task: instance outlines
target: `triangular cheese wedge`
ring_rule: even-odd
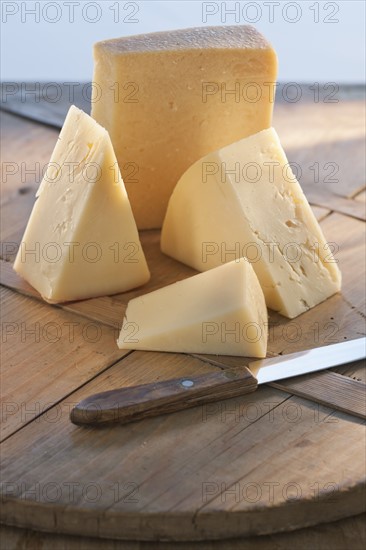
[[[290,167],[275,130],[270,128],[211,153],[191,166],[181,178],[171,197],[163,227],[161,242],[162,251],[176,259],[200,271],[207,270],[239,257],[246,257],[251,261],[263,290],[268,307],[290,318],[296,317],[340,290],[341,275],[332,252],[334,246],[328,244],[303,192]]]
[[[86,114],[72,105],[69,111],[52,156],[46,173],[37,193],[37,197],[14,264],[14,270],[27,280],[47,301],[55,303],[122,292],[146,283],[150,276],[126,191],[121,176],[108,132]]]
[[[267,313],[264,297],[257,278],[250,263],[243,258],[131,300],[128,304],[117,346],[123,349],[230,355],[238,356],[265,357],[267,345]]]

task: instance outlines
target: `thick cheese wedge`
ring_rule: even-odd
[[[132,349],[175,352],[218,354],[242,356],[265,357],[267,345],[267,312],[264,297],[257,278],[249,262],[244,259],[240,259],[206,272],[181,281],[131,300],[128,305],[117,345],[122,349]]]
[[[149,279],[149,273],[126,191],[118,167],[108,132],[100,126],[90,117],[75,107],[71,107],[67,116],[51,158],[48,169],[37,193],[37,197],[14,264],[14,269],[32,285],[48,302],[60,302],[122,292],[143,284]]]
[[[203,158],[190,167],[178,183],[170,200],[163,228],[161,244],[163,252],[182,262],[202,271],[218,266],[240,256],[245,256],[251,261],[265,295],[267,306],[290,318],[296,317],[340,290],[341,275],[332,253],[332,245],[328,245],[297,180],[292,172],[275,130],[271,128],[234,143]]]
[[[271,126],[277,65],[275,52],[260,33],[250,26],[223,26],[190,29],[120,38],[96,43],[94,50],[94,76],[92,116],[109,131],[139,229],[161,227],[169,198],[179,178],[191,164],[211,151]]]

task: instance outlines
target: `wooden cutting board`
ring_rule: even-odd
[[[158,539],[187,540],[214,539],[272,533],[333,521],[365,511],[365,422],[271,387],[261,387],[257,393],[127,425],[101,429],[76,427],[69,422],[69,411],[76,402],[92,393],[125,386],[205,372],[246,363],[245,358],[216,357],[217,367],[208,357],[146,352],[127,353],[117,349],[115,341],[127,302],[132,297],[194,274],[193,270],[159,253],[159,231],[142,232],[142,242],[153,276],[144,289],[57,307],[44,304],[33,290],[14,274],[10,265],[34,200],[37,177],[18,172],[4,181],[2,200],[2,385],[2,523],[47,531],[117,539],[154,540]],[[364,293],[364,199],[362,102],[351,98],[335,104],[281,104],[276,110],[276,127],[291,158],[303,166],[303,184],[329,241],[340,246],[337,255],[344,278],[343,292],[293,321],[271,313],[269,350],[270,354],[287,353],[365,335]],[[57,137],[56,130],[4,113],[1,120],[8,137],[3,150],[3,162],[47,163]],[[335,369],[340,373],[366,382],[364,366],[359,363]],[[330,184],[323,166],[330,162],[338,163],[339,182]],[[323,169],[322,182],[312,182],[309,167],[316,161]]]

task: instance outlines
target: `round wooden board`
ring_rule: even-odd
[[[55,343],[44,339],[32,343],[16,334],[8,338],[3,353],[9,364],[2,380],[11,387],[4,404],[9,417],[4,427],[12,430],[2,445],[2,523],[41,530],[97,537],[143,540],[203,540],[274,533],[336,520],[361,513],[365,508],[365,421],[267,386],[260,387],[254,394],[202,406],[178,413],[145,420],[130,425],[96,429],[76,427],[68,420],[71,407],[90,394],[119,387],[208,372],[218,368],[203,357],[147,352],[133,352],[123,357],[108,355],[108,350],[115,352],[115,329],[102,323],[102,339],[93,343],[63,338]],[[322,224],[326,231],[333,227],[341,246],[341,261],[345,282],[343,294],[335,296],[293,321],[271,314],[269,354],[286,353],[328,343],[331,336],[339,341],[355,338],[364,333],[364,319],[360,313],[360,304],[363,298],[358,269],[349,269],[347,260],[362,261],[362,255],[353,253],[363,245],[362,222],[333,213]],[[20,318],[27,328],[35,322],[80,323],[83,318],[72,311],[54,307],[4,288],[5,323]],[[157,232],[151,232],[142,237],[151,264],[167,278],[176,276],[159,252]],[[243,358],[215,358],[222,367],[242,364]],[[363,378],[361,366],[355,364],[347,374]],[[111,316],[118,303],[114,298],[107,301]],[[91,301],[90,305],[97,316],[99,302]]]
[[[2,358],[5,366],[2,378],[3,403],[2,498],[1,522],[46,531],[105,538],[140,540],[192,540],[215,539],[281,532],[323,523],[358,514],[365,510],[365,422],[345,413],[335,412],[328,408],[271,387],[262,387],[253,394],[131,424],[100,429],[76,427],[69,422],[70,407],[90,394],[119,387],[208,372],[218,368],[203,358],[173,354],[133,352],[124,356],[115,347],[116,331],[128,299],[142,291],[70,304],[59,308],[42,303],[28,287],[14,276],[8,262],[2,262],[4,286],[2,297],[3,323],[16,328],[2,343]],[[326,203],[319,214],[325,234],[339,245],[339,260],[344,279],[342,292],[292,322],[272,314],[269,347],[270,354],[287,353],[358,337],[366,332],[363,314],[364,225],[361,220],[325,210]],[[193,271],[159,254],[159,233],[147,232],[141,237],[153,277],[144,292],[190,275]],[[24,193],[14,198],[10,193],[3,209],[11,222],[5,239],[19,243],[33,198]],[[44,337],[39,340],[23,331],[22,324],[28,329],[53,323],[62,328],[62,339],[55,341]],[[81,336],[88,323],[98,323],[102,337],[96,342]],[[343,374],[364,379],[360,365],[351,365]],[[345,198],[338,208],[357,213],[353,199]],[[221,366],[239,364],[240,359],[220,358]],[[65,328],[71,324],[76,327],[73,339]],[[332,128],[337,117],[329,117],[329,123]],[[37,148],[32,146],[31,161]]]
[[[69,420],[70,408],[87,395],[114,388],[207,372],[220,367],[210,364],[205,357],[147,352],[133,352],[124,357],[108,356],[108,350],[114,350],[115,330],[105,324],[102,331],[103,339],[93,344],[65,339],[55,342],[22,340],[15,335],[7,340],[3,350],[9,364],[4,379],[14,390],[6,399],[10,419],[17,417],[18,421],[2,445],[2,522],[47,531],[97,537],[143,540],[204,540],[274,533],[336,520],[361,513],[365,508],[365,436],[364,421],[270,387],[261,387],[253,394],[131,424],[100,429],[75,427]],[[362,244],[361,222],[333,213],[322,224],[327,232],[333,227],[341,246],[341,264],[345,280],[344,291],[293,321],[271,314],[269,354],[286,353],[311,347],[328,343],[330,337],[339,341],[355,338],[364,332],[364,318],[359,314],[362,295],[358,269],[347,269],[347,261]],[[28,326],[38,319],[40,323],[81,323],[74,311],[54,307],[4,288],[5,320],[20,319]],[[174,279],[176,274],[159,252],[159,235],[151,231],[143,236],[143,243],[155,272]],[[216,358],[222,367],[242,364],[243,358]],[[349,373],[362,378],[360,365],[353,365]],[[120,302],[108,300],[110,316]],[[91,301],[94,316],[98,314],[97,302]],[[18,410],[11,411],[11,394]]]

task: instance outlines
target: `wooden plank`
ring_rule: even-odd
[[[358,310],[359,315],[364,315],[365,309],[365,297],[363,281],[363,277],[365,270],[365,244],[364,235],[365,225],[361,222],[348,217],[337,214],[332,214],[323,221],[321,225],[329,243],[334,243],[335,247],[338,251],[336,254],[343,277],[342,284],[342,297],[349,302],[350,306]]]
[[[87,99],[91,92],[90,83],[86,82],[80,82],[73,86],[68,85],[65,83],[1,83],[1,95],[2,97],[1,108],[7,112],[23,116],[42,123],[60,128],[62,125],[67,112],[71,104],[75,105],[86,112],[90,114],[90,101]],[[46,95],[43,93],[46,85]]]
[[[13,262],[21,239],[23,234],[33,206],[35,195],[35,191],[31,186],[20,187],[16,196],[4,202],[1,206],[0,235],[1,244],[0,257],[6,261]]]
[[[1,205],[11,199],[16,199],[22,191],[30,188],[30,192],[34,195],[42,178],[42,172],[49,160],[58,137],[58,131],[44,126],[4,112],[0,110],[1,135],[2,175]]]
[[[311,204],[322,206],[325,206],[331,210],[340,213],[365,221],[366,217],[365,205],[362,202],[342,197],[338,195],[332,194],[324,190],[320,190],[317,188],[311,187],[306,191],[307,197]]]
[[[307,397],[310,395],[314,401],[341,411],[348,413],[352,410],[352,414],[361,418],[366,419],[366,384],[335,372],[325,371],[309,375],[305,375],[298,378],[287,379],[271,383],[271,386],[301,397]]]
[[[1,385],[2,403],[1,438],[4,439],[52,407],[66,395],[73,391],[128,353],[117,348],[116,343],[116,332],[111,327],[87,320],[81,317],[50,306],[1,288],[2,332],[2,343],[1,354],[2,364]]]
[[[20,294],[41,300],[39,293],[29,284],[16,273],[13,269],[11,261],[0,260],[0,284],[3,286],[13,290]]]
[[[366,383],[366,370],[365,361],[363,360],[352,363],[348,365],[343,365],[331,370],[333,371],[343,375],[343,376],[347,376],[361,382]]]
[[[362,514],[357,516],[317,526],[310,529],[304,529],[272,535],[217,541],[205,541],[184,543],[154,542],[133,541],[103,540],[103,550],[253,550],[254,546],[258,550],[307,550],[311,549],[322,550],[343,550],[347,549],[358,550],[364,550],[366,542],[366,515]],[[55,550],[101,550],[101,539],[86,537],[80,537],[38,532],[6,526],[1,526],[0,535],[5,548],[9,549],[24,550],[43,548],[51,548]]]
[[[365,130],[364,126],[365,114],[365,104],[363,100],[348,101],[338,92],[334,98],[337,102],[331,103],[324,101],[324,97],[318,102],[313,101],[305,102],[304,101],[276,103],[274,113],[274,120],[273,124],[278,133],[289,160],[301,167],[301,176],[299,180],[306,194],[313,197],[319,192],[322,201],[324,196],[323,189],[331,195],[351,198],[365,186]],[[327,208],[327,204],[319,201],[316,203]]]

